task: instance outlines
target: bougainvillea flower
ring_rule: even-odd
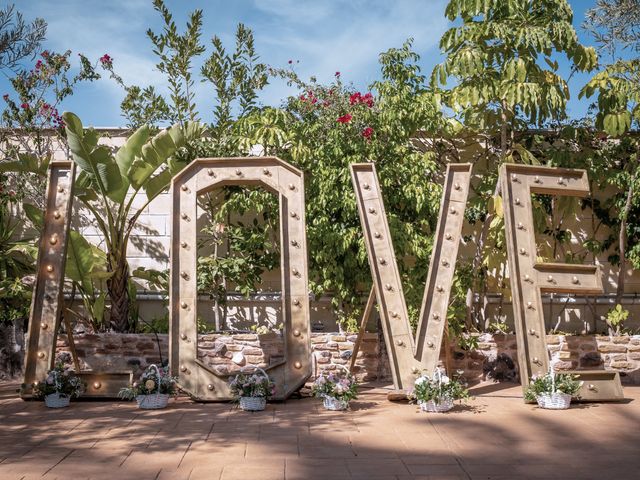
[[[361,102],[366,104],[369,108],[372,108],[374,104],[373,96],[371,93],[367,93],[361,98]]]
[[[113,59],[107,54],[104,54],[99,60],[102,65],[106,67],[110,67],[112,64]]]
[[[345,114],[337,119],[337,122],[344,124],[349,123],[352,119],[352,115],[349,114]]]
[[[349,101],[351,105],[352,105],[360,103],[361,99],[361,95],[360,92],[357,92],[351,95],[350,96]]]
[[[362,136],[367,139],[370,139],[372,135],[374,132],[373,128],[369,127],[366,127],[362,132]]]

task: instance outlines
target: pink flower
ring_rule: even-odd
[[[359,92],[355,92],[357,93],[351,94],[349,99],[350,105],[353,105],[361,102],[361,95]]]
[[[361,102],[366,104],[369,108],[372,108],[374,104],[374,102],[373,97],[371,93],[367,93],[362,97]]]
[[[103,67],[111,67],[112,65],[113,60],[108,54],[104,54],[99,60]]]
[[[372,135],[374,132],[373,128],[369,127],[366,127],[362,132],[362,136],[366,139],[370,139]]]
[[[337,122],[344,124],[349,123],[352,119],[352,115],[349,114],[345,114],[337,119]]]
[[[42,67],[43,63],[42,60],[38,60],[35,65],[35,69],[38,70]]]

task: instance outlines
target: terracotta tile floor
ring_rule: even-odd
[[[204,479],[208,480],[329,479],[509,479],[640,479],[640,387],[625,387],[626,402],[613,404],[579,404],[566,411],[547,411],[522,403],[518,386],[489,385],[473,389],[476,398],[446,414],[420,414],[413,405],[388,403],[384,388],[365,390],[348,413],[326,412],[315,399],[296,399],[268,405],[265,412],[245,413],[225,404],[196,404],[186,399],[172,400],[169,408],[161,411],[140,411],[130,402],[79,402],[62,411],[47,410],[41,402],[22,402],[14,393],[14,386],[0,386],[0,479]]]

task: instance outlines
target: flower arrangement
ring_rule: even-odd
[[[64,367],[63,363],[58,363],[53,369],[49,371],[45,380],[38,382],[34,387],[34,395],[38,398],[44,398],[46,405],[51,408],[67,407],[71,398],[77,398],[84,390],[84,385],[80,379],[74,372],[69,369]]]
[[[415,379],[413,391],[408,395],[418,403],[423,411],[436,412],[444,412],[450,410],[453,406],[454,401],[468,398],[469,394],[464,384],[457,379],[451,379],[438,367],[431,377],[424,374]]]
[[[524,395],[525,400],[531,402],[536,401],[541,408],[556,409],[564,409],[568,408],[573,397],[579,398],[578,391],[584,382],[577,380],[579,376],[571,374],[556,374],[551,366],[548,373],[538,376],[533,376],[531,382],[525,390]]]
[[[264,410],[266,404],[266,400],[272,396],[275,392],[275,385],[263,369],[257,369],[261,374],[260,376],[257,372],[251,373],[242,373],[229,378],[229,386],[232,394],[239,400],[241,409],[251,411]]]
[[[345,374],[329,373],[330,374],[321,373],[316,379],[312,387],[312,393],[315,397],[323,399],[325,408],[332,410],[345,410],[348,406],[351,400],[357,398],[358,386],[356,379],[347,370]]]
[[[150,365],[142,374],[139,380],[128,387],[122,388],[119,393],[119,397],[128,400],[136,399],[139,408],[148,409],[154,409],[167,407],[169,396],[177,394],[177,378],[169,375],[169,368],[160,368],[155,365]]]

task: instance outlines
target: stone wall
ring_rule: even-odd
[[[578,336],[547,335],[547,343],[553,365],[558,370],[603,369],[620,371],[623,383],[640,385],[640,335],[615,337],[590,335]],[[147,334],[87,334],[75,336],[75,344],[83,368],[99,371],[112,370],[133,370],[137,376],[147,365],[168,359],[168,336]],[[232,374],[257,367],[264,368],[283,359],[283,344],[281,335],[270,333],[265,335],[249,334],[224,335],[220,334],[199,335],[198,359],[223,375]],[[518,381],[518,371],[515,335],[502,335],[480,334],[478,338],[478,349],[464,352],[451,344],[448,354],[444,351],[440,360],[459,372],[471,383],[483,380]],[[356,336],[352,334],[328,333],[314,333],[311,338],[314,376],[321,371],[336,370],[349,365]],[[390,381],[390,370],[384,344],[378,334],[366,333],[357,356],[354,372],[360,381]],[[72,361],[65,335],[61,335],[58,341],[58,356],[68,364]]]

